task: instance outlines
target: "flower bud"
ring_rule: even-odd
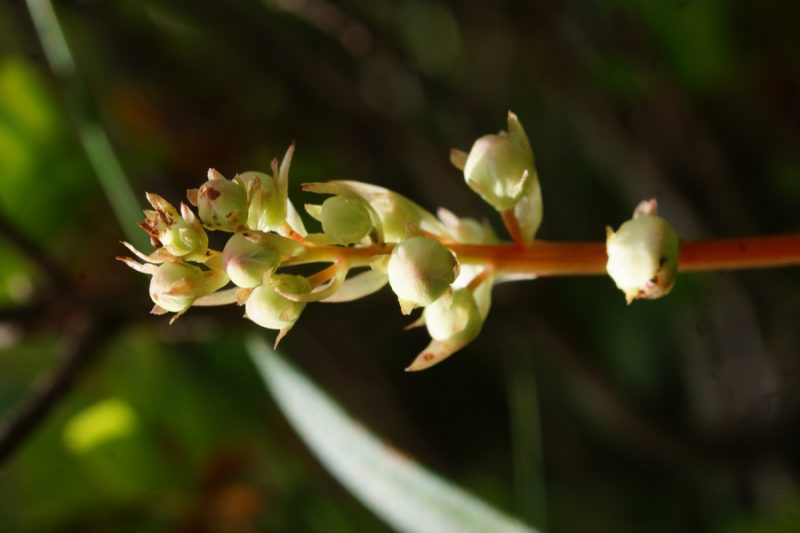
[[[496,135],[486,135],[475,141],[465,161],[462,157],[455,157],[454,161],[465,163],[463,169],[466,183],[488,203],[501,212],[513,209],[534,181],[538,180],[533,158],[533,154],[525,132],[514,113],[508,113],[508,132],[503,131]]]
[[[479,334],[488,309],[492,283],[482,283],[473,291],[469,288],[456,289],[444,295],[426,308],[419,323],[424,322],[432,340],[405,370],[407,371],[420,371],[437,364],[470,343]]]
[[[228,231],[235,231],[243,228],[247,220],[247,197],[244,188],[238,183],[226,179],[215,171],[209,170],[209,180],[200,187],[196,195],[200,218],[205,226],[211,229],[218,229]]]
[[[337,244],[350,244],[359,242],[370,233],[373,227],[369,212],[363,200],[354,196],[332,196],[324,201],[321,207],[320,216],[323,232]]]
[[[663,219],[647,212],[654,213],[655,205],[652,200],[649,209],[638,208],[634,218],[622,224],[616,232],[607,227],[606,249],[608,258],[607,271],[618,287],[625,295],[628,303],[640,298],[649,299],[656,299],[669,293],[673,286],[677,275],[680,243],[678,236],[670,224]]]
[[[271,231],[282,231],[287,222],[288,210],[288,175],[294,151],[294,143],[288,149],[279,167],[277,159],[273,159],[271,165],[272,175],[261,172],[250,171],[239,174],[233,179],[240,183],[247,192],[247,226],[251,229],[264,232]]]
[[[188,259],[202,259],[208,248],[208,237],[202,226],[188,206],[182,203],[180,207],[181,216],[171,204],[162,197],[156,194],[149,193],[145,196],[154,209],[145,211],[146,220],[139,224],[151,237],[159,241],[164,248],[174,257],[184,257]]]
[[[247,192],[248,201],[247,220],[247,226],[251,229],[265,232],[279,229],[282,225],[286,218],[286,198],[281,199],[272,176],[261,172],[249,171],[237,175],[235,180],[243,184]]]
[[[431,304],[446,292],[456,277],[458,270],[458,264],[452,253],[436,239],[425,237],[413,237],[398,244],[392,252],[388,266],[388,275],[391,288],[399,298],[402,312],[407,315],[413,308]]]
[[[324,194],[331,194],[348,197],[354,195],[363,200],[368,207],[378,242],[400,242],[412,236],[414,229],[444,237],[448,235],[442,224],[430,213],[411,200],[390,190],[370,184],[354,181],[345,180],[322,183],[308,183],[303,185],[303,190]]]
[[[246,317],[264,328],[278,330],[285,330],[292,327],[299,317],[306,304],[302,302],[293,301],[281,295],[278,291],[281,290],[292,293],[310,292],[312,287],[307,278],[300,276],[284,274],[274,275],[270,284],[261,285],[253,290],[246,302]]]
[[[238,233],[231,236],[223,250],[222,259],[226,272],[234,284],[243,288],[253,288],[263,284],[264,273],[270,273],[279,266],[281,259],[280,251],[260,244]]]
[[[464,288],[453,291],[451,294],[446,294],[425,308],[424,316],[427,330],[432,339],[442,341],[453,341],[458,340],[466,343],[475,338],[481,329],[482,318],[472,292],[468,289]]]
[[[184,262],[164,262],[154,270],[149,289],[151,298],[157,307],[165,311],[181,313],[188,309],[196,299],[219,289],[229,281],[224,272],[217,270],[204,270]]]

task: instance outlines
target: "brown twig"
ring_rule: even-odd
[[[0,237],[13,245],[41,270],[49,285],[50,296],[32,308],[46,313],[56,307],[67,306],[70,310],[70,323],[67,330],[71,332],[64,341],[62,358],[57,366],[39,380],[30,393],[26,396],[0,420],[0,464],[5,463],[19,447],[46,418],[60,399],[68,393],[81,374],[96,357],[103,342],[117,329],[109,315],[100,315],[106,317],[104,323],[100,324],[89,320],[70,279],[39,245],[27,237],[0,213]],[[24,316],[37,317],[36,313]]]
[[[67,282],[67,277],[63,271],[49,256],[45,250],[21,231],[6,217],[4,213],[0,212],[0,238],[5,240],[13,246],[38,268],[41,270],[50,285],[49,289],[54,289],[65,286]]]
[[[79,333],[66,342],[66,348],[60,363],[37,383],[29,394],[0,421],[0,464],[4,464],[19,447],[46,418],[56,405],[71,389],[80,376],[101,351],[100,347],[117,329],[116,324],[85,324]]]

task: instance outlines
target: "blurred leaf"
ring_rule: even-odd
[[[469,532],[533,531],[520,522],[501,513],[475,497],[426,470],[383,442],[363,428],[320,390],[283,360],[261,339],[261,338],[253,337],[248,344],[250,354],[278,404],[295,429],[329,471],[361,501],[394,528],[403,531],[427,531],[441,533],[452,531]]]
[[[0,239],[0,307],[12,306],[26,303],[32,295],[35,278],[36,268],[12,246],[8,245]],[[0,339],[0,348],[4,343]]]
[[[733,74],[735,66],[730,40],[730,30],[728,26],[728,3],[712,0],[700,2],[688,0],[678,1],[658,0],[646,2],[631,0],[615,0],[620,4],[637,13],[653,35],[661,51],[679,79],[692,89],[707,89],[721,85]]]
[[[81,454],[89,451],[109,441],[126,437],[136,430],[136,414],[126,402],[117,398],[109,398],[84,409],[71,418],[64,429],[64,442],[73,452]]]
[[[55,241],[62,236],[70,221],[81,212],[85,202],[93,199],[86,194],[91,187],[90,171],[87,163],[67,125],[66,121],[37,71],[20,58],[5,58],[0,67],[0,192],[0,209],[6,212],[23,231],[43,243]]]
[[[53,71],[61,85],[64,86],[63,94],[74,121],[81,144],[105,193],[119,224],[129,240],[141,247],[146,241],[141,232],[137,231],[140,207],[121,164],[116,155],[105,130],[95,118],[97,112],[90,103],[91,95],[83,86],[60,23],[50,0],[27,0],[28,8],[44,52]]]

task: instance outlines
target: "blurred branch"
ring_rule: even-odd
[[[47,279],[51,286],[49,287],[51,290],[59,287],[63,287],[67,285],[67,277],[59,265],[53,262],[45,250],[35,242],[22,233],[5,215],[4,213],[0,212],[0,237],[8,242],[15,247],[40,269]]]
[[[146,239],[137,229],[137,223],[140,218],[141,209],[118,158],[105,131],[95,118],[96,112],[92,107],[91,100],[77,73],[76,65],[57,16],[50,0],[27,0],[28,9],[37,31],[42,48],[54,75],[61,83],[65,102],[83,148],[108,199],[119,223],[128,240],[140,246],[146,245]]]
[[[111,322],[102,324],[94,322],[82,324],[77,333],[67,342],[60,364],[36,384],[33,389],[0,423],[0,465],[4,464],[40,424],[44,422],[59,400],[69,392],[87,367],[99,355],[102,344],[118,329],[118,324]]]
[[[44,376],[27,396],[0,421],[0,465],[7,461],[31,433],[44,421],[60,399],[67,394],[83,372],[99,353],[99,346],[119,328],[111,313],[95,313],[103,318],[102,323],[87,318],[87,313],[80,303],[72,282],[64,272],[39,245],[27,237],[0,213],[0,237],[11,243],[32,262],[41,269],[47,280],[51,296],[56,294],[58,298],[50,298],[41,309],[51,309],[56,303],[67,304],[72,310],[66,329],[69,333],[64,342],[64,350],[60,362],[48,375]],[[27,310],[14,310],[24,316],[28,316]],[[35,303],[31,309],[35,311],[41,307]],[[36,312],[29,315],[36,316]]]

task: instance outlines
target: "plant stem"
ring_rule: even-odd
[[[498,275],[533,274],[541,276],[604,275],[607,258],[604,242],[570,242],[536,241],[524,247],[516,244],[476,245],[445,243],[463,264],[480,264],[491,266]],[[738,238],[683,242],[679,260],[679,270],[683,272],[761,268],[800,265],[800,234],[778,236]],[[375,256],[391,253],[393,245],[386,244],[363,247],[339,247],[321,246],[309,248],[306,253],[286,263],[288,265],[345,259],[350,266],[367,266]]]
[[[796,265],[800,264],[800,234],[789,235],[698,241],[684,243],[680,254],[679,265],[680,271],[727,270],[775,267]]]

